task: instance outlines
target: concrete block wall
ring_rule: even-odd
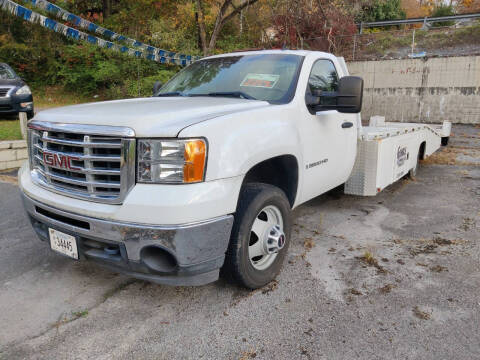
[[[18,140],[14,141],[0,141],[0,170],[12,169],[20,167],[26,161],[28,157],[28,153],[26,141],[22,140]]]
[[[438,123],[447,120],[458,123],[480,124],[480,56],[466,56],[464,57],[453,57],[422,59],[412,59],[352,62],[348,64],[350,74],[363,77],[365,82],[365,87],[362,118],[367,121],[371,116],[376,115],[385,116],[387,121],[417,122]]]

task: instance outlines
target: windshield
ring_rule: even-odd
[[[0,79],[5,80],[10,79],[14,79],[16,78],[16,74],[8,67],[2,64],[0,64]]]
[[[162,87],[156,96],[214,96],[237,97],[241,98],[268,101],[272,103],[289,103],[293,97],[301,65],[303,61],[303,56],[285,54],[263,54],[259,55],[235,56],[213,58],[198,61],[183,70]]]

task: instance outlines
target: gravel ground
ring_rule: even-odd
[[[480,238],[480,127],[455,126],[451,144],[422,165],[415,181],[402,180],[375,197],[361,198],[330,192],[296,209],[291,250],[278,281],[252,293],[221,281],[202,287],[167,287],[131,279],[109,272],[89,263],[75,262],[54,254],[36,239],[24,214],[12,174],[0,174],[0,353],[0,359],[133,359],[393,359],[480,359]]]

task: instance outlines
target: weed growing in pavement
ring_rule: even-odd
[[[88,309],[83,310],[74,312],[72,312],[72,316],[76,319],[80,318],[85,317],[87,316],[89,312]]]
[[[365,262],[370,265],[374,266],[379,263],[377,261],[371,252],[367,250],[364,254],[363,257],[364,262]]]
[[[304,247],[306,251],[310,251],[315,245],[314,240],[310,238],[306,238],[304,241]]]
[[[367,250],[362,257],[359,257],[358,259],[370,266],[377,268],[379,274],[385,274],[388,272],[387,271],[384,267],[379,264],[377,259],[375,258],[371,252]]]
[[[357,258],[369,266],[373,266],[373,267],[377,268],[379,274],[385,274],[388,272],[387,271],[383,266],[378,263],[378,261],[373,255],[370,251],[366,250],[363,256]]]

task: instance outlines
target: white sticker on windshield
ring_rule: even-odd
[[[247,87],[273,88],[279,80],[280,75],[270,74],[258,74],[250,73],[245,77],[240,86]]]

